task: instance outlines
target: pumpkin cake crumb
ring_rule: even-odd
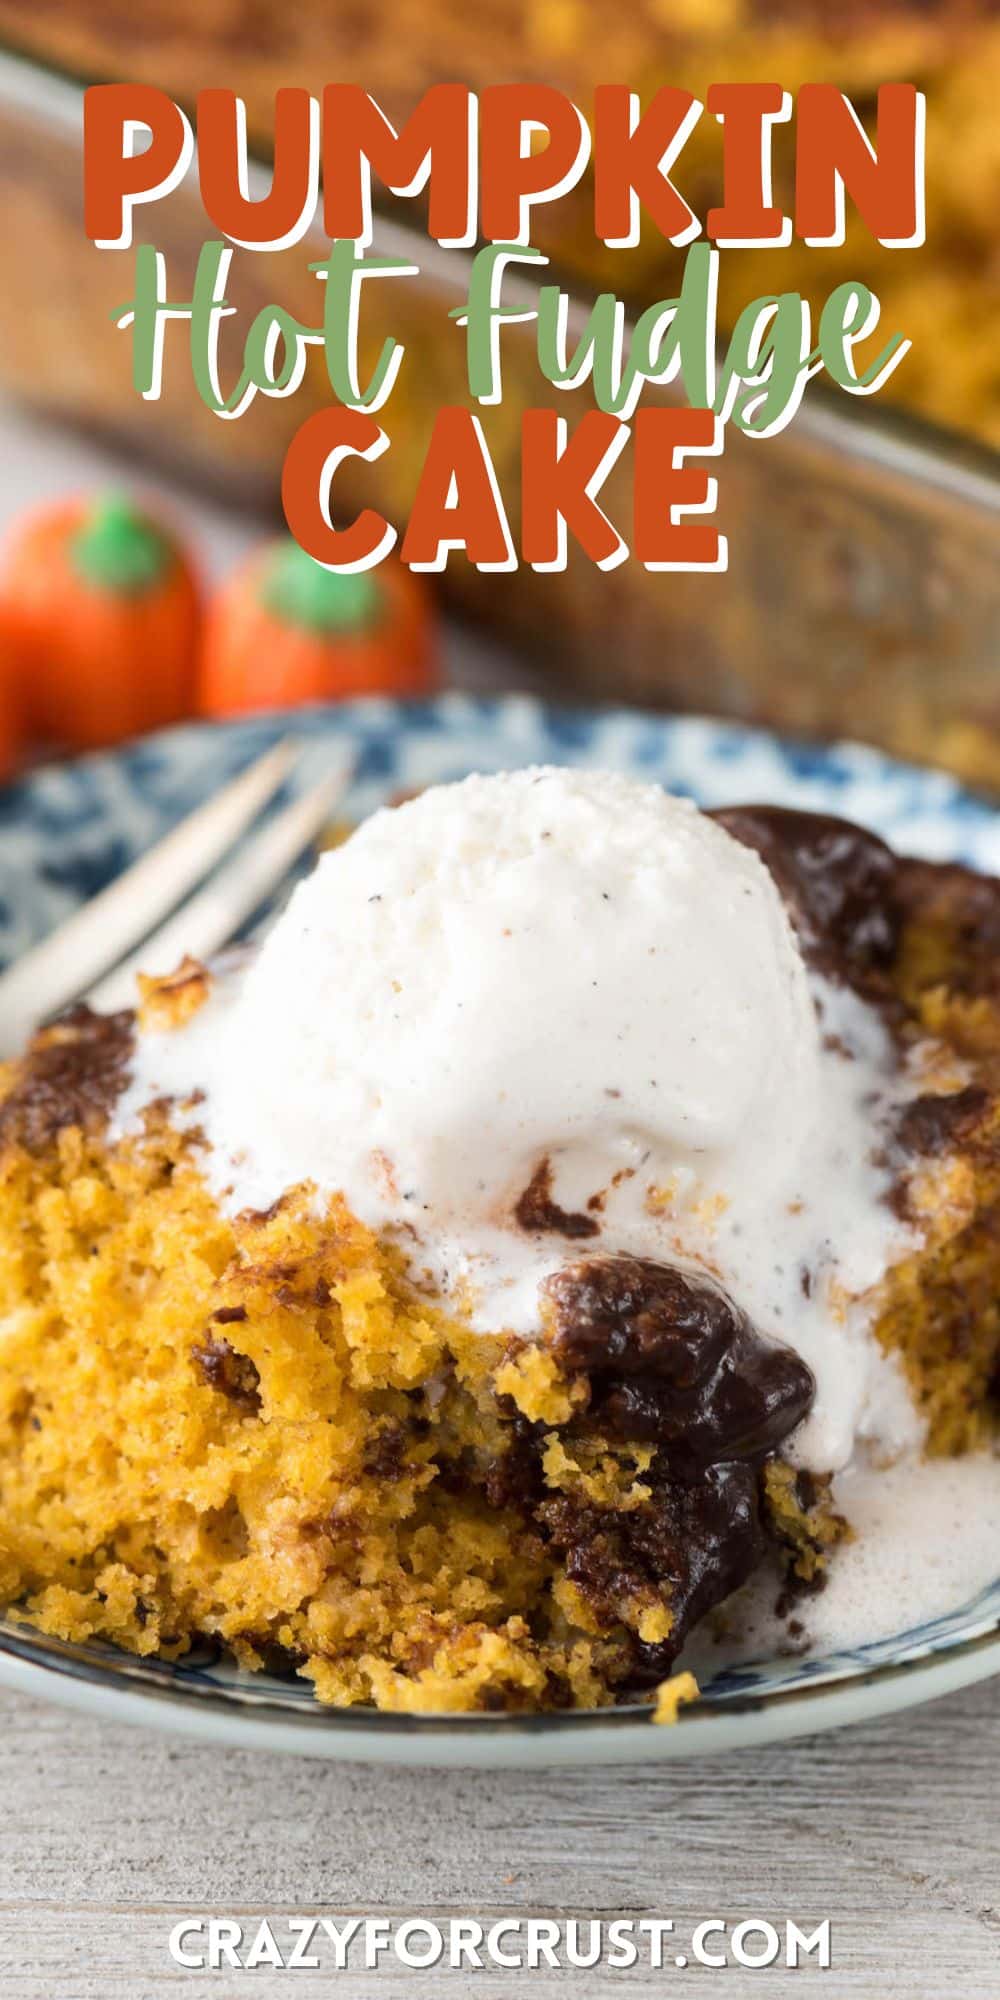
[[[653,1723],[658,1726],[673,1726],[678,1720],[680,1707],[698,1700],[700,1692],[697,1681],[691,1672],[681,1672],[662,1682],[656,1690]]]

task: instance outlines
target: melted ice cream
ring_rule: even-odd
[[[266,1207],[292,1185],[312,1181],[320,1199],[339,1190],[362,1221],[400,1234],[417,1280],[446,1290],[481,1328],[537,1331],[539,1282],[582,1248],[646,1256],[712,1272],[762,1331],[790,1343],[814,1371],[814,1408],[793,1442],[799,1461],[821,1470],[846,1466],[860,1437],[889,1457],[919,1441],[920,1428],[898,1369],[873,1338],[863,1297],[911,1241],[890,1207],[878,1149],[907,1083],[879,1016],[855,995],[807,971],[780,894],[760,858],[687,802],[620,775],[548,769],[469,779],[373,816],[302,885],[251,965],[224,981],[186,1029],[144,1034],[117,1124],[125,1130],[154,1096],[204,1092],[196,1114],[211,1144],[207,1173],[227,1208]]]

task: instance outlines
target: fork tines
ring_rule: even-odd
[[[346,756],[304,795],[294,799],[179,909],[178,904],[239,841],[289,777],[299,754],[299,743],[287,738],[268,751],[214,797],[189,815],[118,878],[0,976],[0,1056],[16,1053],[33,1029],[82,996],[103,1009],[131,1004],[135,997],[136,970],[167,971],[186,954],[204,958],[223,946],[277,887],[329,817],[350,776],[350,761]],[[157,931],[155,926],[172,911],[177,912]]]

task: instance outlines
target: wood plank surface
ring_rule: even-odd
[[[676,1968],[671,1960],[701,1918],[832,1921],[833,1968],[805,1967],[810,1989],[858,2000],[901,1994],[909,2000],[997,2000],[1000,1993],[1000,1684],[995,1682],[906,1715],[780,1747],[654,1769],[527,1773],[413,1772],[254,1756],[102,1724],[10,1695],[0,1695],[0,1990],[7,2000],[132,2000],[190,1989],[270,2000],[289,1992],[435,1996],[516,1991],[527,1975],[535,1995],[698,1991],[767,2000],[801,1977],[781,1965],[765,1970]],[[264,1915],[280,1930],[288,1915],[497,1916],[672,1917],[677,1928],[663,1970],[463,1970],[409,1971],[387,1960],[377,1972],[292,1971],[185,1971],[171,1963],[166,1942],[172,1925],[185,1914],[236,1917],[251,1937]]]

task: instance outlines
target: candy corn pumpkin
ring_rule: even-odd
[[[369,694],[413,696],[430,692],[438,683],[434,620],[430,600],[422,583],[398,563],[388,561],[367,572],[343,573],[326,570],[288,537],[266,545],[236,570],[214,597],[205,620],[199,703],[203,713],[215,715]]]
[[[38,508],[14,528],[2,560],[0,592],[27,628],[32,655],[26,718],[32,735],[77,748],[93,747],[171,723],[191,713],[194,703],[200,623],[199,593],[190,565],[179,546],[161,525],[128,499],[115,496],[62,500]]]
[[[24,735],[23,719],[25,692],[30,680],[30,650],[25,623],[18,611],[0,597],[0,780],[9,776],[16,763]]]

